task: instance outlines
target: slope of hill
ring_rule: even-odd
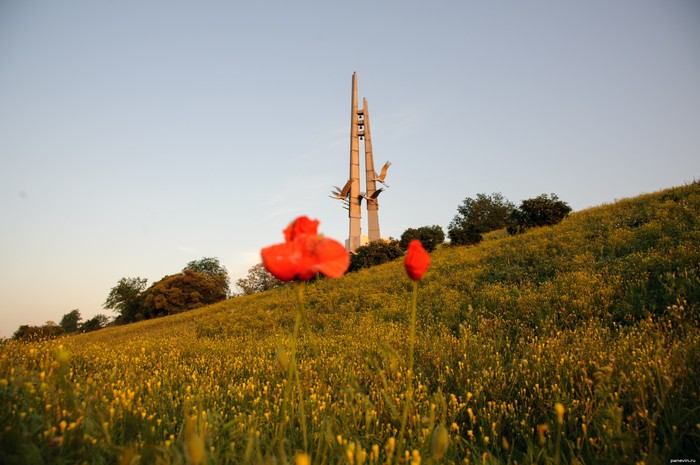
[[[164,318],[53,341],[5,344],[0,351],[0,400],[10,407],[1,412],[0,463],[15,463],[304,463],[396,463],[401,459],[439,463],[668,463],[669,459],[700,458],[700,184],[696,183],[571,214],[563,223],[470,247],[441,247],[432,254],[432,264],[419,286],[414,390],[408,382],[407,343],[411,286],[400,261],[304,286],[304,318],[299,339],[297,397],[286,372],[296,305],[291,286]],[[408,399],[412,399],[407,420],[401,417]]]

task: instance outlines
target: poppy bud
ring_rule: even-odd
[[[430,257],[423,247],[421,242],[415,239],[410,242],[405,258],[404,265],[407,273],[412,280],[416,281],[420,280],[430,265]]]

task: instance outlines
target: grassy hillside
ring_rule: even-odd
[[[419,286],[413,406],[407,420],[405,445],[399,436],[408,389],[408,327],[411,286],[400,261],[306,286],[298,356],[299,398],[289,394],[286,370],[295,315],[295,297],[291,287],[234,299],[188,313],[51,341],[5,344],[0,350],[0,418],[0,463],[172,463],[527,463],[668,463],[670,459],[700,459],[700,184],[696,183],[572,214],[563,223],[517,236],[490,240],[473,247],[443,247],[432,253],[432,264]]]

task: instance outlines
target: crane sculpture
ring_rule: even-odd
[[[384,180],[386,176],[388,169],[391,165],[391,162],[387,161],[382,168],[381,172],[379,176],[378,177],[375,171],[373,181],[378,181],[383,184],[388,188],[389,186],[385,184]]]
[[[342,200],[347,198],[349,194],[350,189],[352,182],[352,180],[348,180],[348,181],[342,189],[336,186],[334,186],[335,190],[333,191],[329,197]]]
[[[390,162],[385,162],[378,176],[374,169],[369,116],[367,101],[363,97],[363,107],[358,109],[357,84],[357,74],[353,72],[352,81],[351,114],[350,154],[350,177],[342,189],[336,186],[329,197],[343,201],[343,207],[349,211],[349,235],[346,245],[348,251],[353,252],[365,242],[365,238],[361,233],[361,205],[362,199],[366,199],[366,204],[368,220],[368,233],[366,237],[367,243],[381,239],[378,216],[378,195],[388,187],[385,182]],[[359,143],[360,139],[364,141],[365,165],[365,192],[360,192],[360,172]],[[384,188],[376,189],[376,182],[383,184]]]

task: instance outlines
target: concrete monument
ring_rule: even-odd
[[[384,183],[390,162],[385,163],[379,175],[375,172],[374,166],[370,128],[369,114],[367,102],[363,97],[363,107],[358,109],[357,82],[357,74],[353,72],[352,81],[351,114],[350,149],[350,177],[342,189],[336,186],[330,197],[342,200],[349,212],[349,235],[346,245],[347,249],[352,252],[365,243],[381,239],[378,215],[379,204],[378,199],[379,194],[388,186]],[[365,156],[365,191],[361,193],[359,146],[362,140]],[[368,219],[368,236],[361,235],[361,208],[362,200],[365,200]],[[376,182],[382,183],[384,187],[377,189]]]

